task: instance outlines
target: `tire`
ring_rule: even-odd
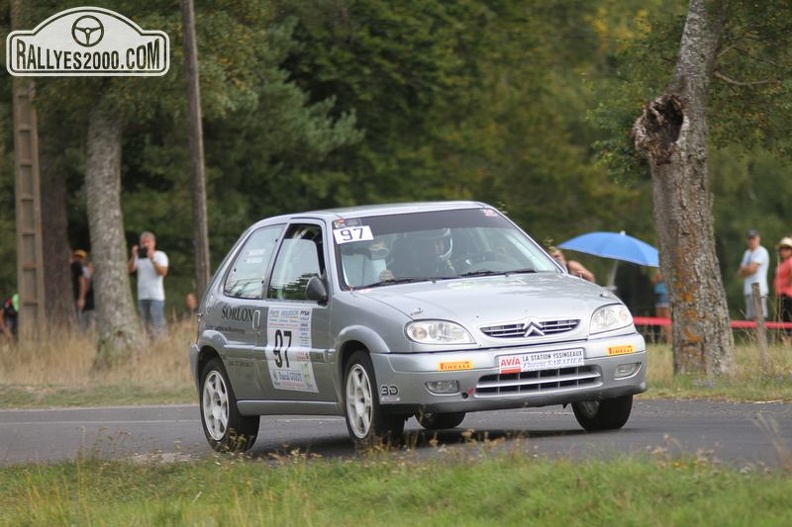
[[[437,413],[430,413],[426,413],[416,414],[415,416],[421,426],[426,429],[431,430],[451,429],[457,427],[464,419],[467,413],[463,412]]]
[[[585,401],[572,404],[574,414],[579,424],[587,431],[612,430],[622,428],[630,417],[633,401],[633,395],[625,396],[597,401]]]
[[[216,357],[208,362],[202,370],[200,398],[201,420],[206,439],[214,450],[220,452],[240,452],[248,450],[256,440],[260,420],[260,416],[243,416],[239,414],[236,397],[220,358]]]
[[[402,441],[406,417],[402,415],[390,415],[383,412],[379,402],[373,365],[368,353],[364,351],[357,351],[352,354],[345,368],[344,381],[344,402],[345,414],[348,431],[356,446],[361,449],[367,449],[375,446],[386,445],[399,445]]]

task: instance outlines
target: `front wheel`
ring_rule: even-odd
[[[621,428],[628,420],[630,416],[633,402],[633,395],[611,398],[597,401],[585,401],[572,404],[574,414],[579,424],[587,431],[612,430]]]
[[[379,444],[399,444],[402,439],[405,422],[405,417],[401,415],[389,415],[384,413],[381,408],[376,390],[376,380],[372,362],[368,354],[363,351],[357,351],[350,358],[345,370],[344,381],[345,398],[344,402],[347,427],[350,434],[357,447],[366,449]]]
[[[239,452],[247,450],[252,446],[256,439],[260,420],[259,416],[243,416],[239,414],[235,395],[221,360],[217,356],[209,361],[202,370],[200,400],[201,417],[204,432],[208,442],[214,450],[222,452]]]

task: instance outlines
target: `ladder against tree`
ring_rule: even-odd
[[[36,111],[33,105],[34,83],[28,79],[15,78],[13,82],[15,177],[16,233],[17,263],[17,290],[20,299],[19,314],[19,340],[28,339],[37,333],[36,329],[44,327],[44,298],[42,232],[37,125]]]

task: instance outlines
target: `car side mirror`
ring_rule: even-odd
[[[322,305],[326,304],[328,295],[326,287],[322,278],[313,275],[309,280],[306,286],[306,298],[317,302]]]

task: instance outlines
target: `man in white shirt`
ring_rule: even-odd
[[[168,258],[165,252],[156,250],[156,238],[152,232],[147,231],[140,234],[140,244],[132,247],[131,257],[128,263],[129,273],[137,272],[138,309],[142,322],[148,333],[152,336],[161,336],[167,333],[164,312],[165,293],[164,288],[164,278],[168,272]]]
[[[746,303],[746,318],[753,321],[756,317],[752,292],[752,285],[758,282],[760,292],[763,317],[766,319],[768,315],[766,298],[767,300],[768,288],[767,276],[770,260],[768,251],[761,244],[761,239],[757,230],[749,230],[747,233],[747,248],[743,255],[739,269],[738,274],[743,280],[743,286]]]

